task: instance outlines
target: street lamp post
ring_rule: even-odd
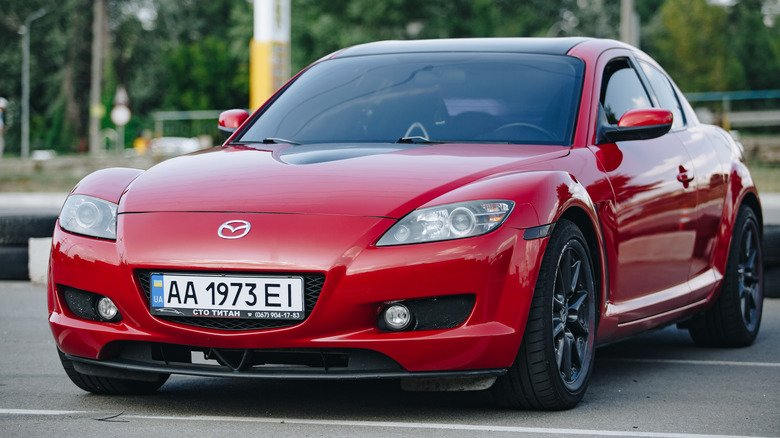
[[[29,121],[30,89],[29,79],[30,73],[29,71],[30,67],[30,27],[33,21],[40,18],[46,14],[48,10],[44,8],[30,14],[26,19],[24,24],[19,33],[23,34],[23,55],[22,78],[22,137],[21,154],[23,159],[28,158],[30,153],[29,146]]]

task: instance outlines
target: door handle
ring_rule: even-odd
[[[689,173],[687,169],[685,169],[682,165],[680,166],[679,167],[679,172],[677,176],[677,180],[681,182],[685,188],[687,188],[690,182],[694,179],[693,175]]]

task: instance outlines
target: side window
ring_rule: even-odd
[[[636,72],[625,58],[611,62],[605,69],[602,90],[601,101],[608,123],[617,124],[621,116],[630,109],[652,108],[649,97]]]
[[[685,119],[678,98],[668,78],[659,70],[647,63],[640,61],[639,63],[656,95],[658,100],[657,106],[668,110],[673,113],[673,122],[672,129],[677,129],[685,125]]]

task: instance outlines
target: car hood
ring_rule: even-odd
[[[564,156],[568,153],[568,147],[500,144],[361,145],[270,145],[264,149],[235,146],[221,147],[168,160],[144,172],[129,186],[120,203],[120,213],[159,212],[256,212],[306,214],[332,214],[397,218],[449,191],[497,173],[510,172],[528,165]]]

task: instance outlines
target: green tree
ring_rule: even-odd
[[[242,0],[107,0],[110,41],[101,101],[110,109],[118,84],[127,87],[133,116],[127,132],[152,127],[151,113],[160,109],[218,109],[248,106],[249,43],[253,32],[252,3]],[[442,38],[513,36],[561,36],[580,35],[617,38],[620,0],[349,0],[292,0],[292,63],[293,73],[325,55],[346,46],[383,39]],[[31,31],[31,148],[53,148],[63,151],[81,151],[87,134],[92,32],[92,0],[4,0],[0,13],[0,96],[8,98],[6,152],[19,153],[21,100],[21,26],[29,14],[45,6],[49,13],[33,23]],[[702,91],[777,88],[776,79],[780,73],[780,26],[766,26],[765,15],[778,0],[740,0],[729,8],[712,5],[706,0],[634,0],[643,26],[642,47],[666,67],[684,91]],[[114,127],[106,114],[102,127]]]
[[[734,6],[730,17],[731,25],[729,43],[729,51],[735,55],[741,66],[743,88],[752,90],[773,89],[779,87],[780,69],[777,55],[772,46],[771,33],[765,23],[762,11],[763,2],[759,0],[741,0]]]
[[[165,82],[165,97],[163,106],[167,109],[183,109],[192,110],[221,109],[247,106],[248,88],[245,81],[237,80],[235,64],[229,52],[227,42],[211,35],[198,42],[180,45],[169,52],[166,62],[167,78]]]
[[[728,19],[727,12],[721,7],[710,5],[704,0],[667,0],[660,9],[656,22],[649,30],[651,44],[647,51],[659,61],[675,80],[682,90],[687,92],[704,91],[722,91],[742,88],[742,68],[734,54],[729,51]]]
[[[582,34],[588,30],[571,32],[575,27],[568,28],[564,31],[554,31],[555,25],[580,11],[577,0],[528,0],[521,2],[510,0],[387,0],[381,1],[349,0],[336,0],[324,2],[319,0],[291,0],[292,20],[292,59],[293,71],[297,71],[317,59],[343,47],[372,41],[390,39],[493,37],[553,36],[573,34]],[[617,0],[607,0],[613,4]]]

